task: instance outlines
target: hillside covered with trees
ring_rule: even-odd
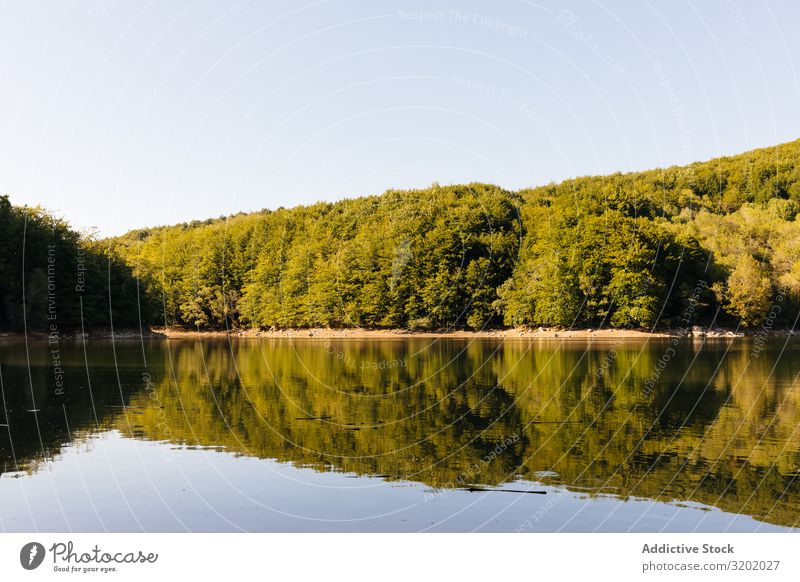
[[[74,265],[76,248],[91,249],[92,269],[109,272],[94,275],[98,323],[108,306],[108,284],[114,308],[121,318],[138,312],[130,307],[138,299],[146,323],[204,329],[338,327],[433,329],[529,326],[669,328],[711,324],[745,328],[793,326],[800,294],[800,140],[739,155],[679,167],[577,179],[516,192],[485,184],[442,186],[273,210],[130,232],[101,242],[78,236],[40,210],[13,208],[4,197],[1,216],[3,325],[19,324],[21,298],[20,231],[27,215],[28,241],[33,231],[42,239],[26,246],[26,292],[32,305],[46,296],[47,236],[61,241],[60,260]],[[74,304],[66,293],[65,317]]]
[[[796,315],[800,288],[800,140],[786,144],[682,167],[577,179],[513,193],[491,185],[438,186],[416,191],[389,191],[382,195],[239,215],[208,221],[134,231],[111,241],[115,253],[123,255],[157,301],[164,324],[213,329],[245,327],[272,328],[327,326],[336,327],[479,328],[503,326],[604,326],[650,328],[716,323],[730,326],[791,325]]]

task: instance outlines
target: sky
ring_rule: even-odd
[[[515,190],[576,176],[662,167],[727,155],[800,138],[800,3],[732,0],[643,2],[448,1],[290,1],[0,0],[0,194],[9,194],[13,204],[42,205],[81,229],[114,236],[130,229],[411,188],[480,180]]]

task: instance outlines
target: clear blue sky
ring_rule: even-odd
[[[267,1],[261,2],[90,0],[11,0],[0,4],[0,193],[10,194],[15,204],[42,204],[81,228],[97,226],[102,234],[117,234],[131,228],[360,195],[438,183],[491,182],[514,189],[575,176],[680,164],[800,138],[800,3],[732,0],[556,3],[517,1]]]

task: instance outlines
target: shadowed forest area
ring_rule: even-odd
[[[83,325],[89,329],[138,328],[140,307],[138,283],[122,257],[115,256],[107,243],[71,230],[66,221],[55,217],[43,209],[12,206],[8,196],[0,196],[0,330],[56,333],[80,331]],[[142,301],[145,323],[154,317],[148,309],[154,302]]]

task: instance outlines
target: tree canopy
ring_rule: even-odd
[[[100,241],[71,232],[65,223],[39,209],[13,208],[5,197],[0,208],[2,326],[19,325],[23,294],[32,306],[46,299],[47,240],[57,240],[60,265],[74,265],[79,248],[90,252],[94,298],[87,306],[98,322],[104,319],[111,284],[111,311],[129,317],[137,300],[148,323],[201,329],[351,327],[428,329],[512,326],[598,326],[651,328],[710,323],[749,327],[790,324],[797,312],[800,289],[800,141],[681,167],[574,179],[516,192],[481,183],[402,191],[393,189],[381,195],[272,210],[142,230]],[[23,286],[20,242],[27,227]],[[76,303],[67,301],[61,311],[68,322]],[[59,277],[72,277],[71,269],[61,268]]]
[[[139,327],[140,314],[145,324],[152,318],[151,307],[155,304],[139,296],[138,284],[126,262],[114,253],[108,243],[71,230],[66,222],[39,208],[12,206],[8,196],[0,196],[0,329],[23,330],[53,333],[82,329]]]

